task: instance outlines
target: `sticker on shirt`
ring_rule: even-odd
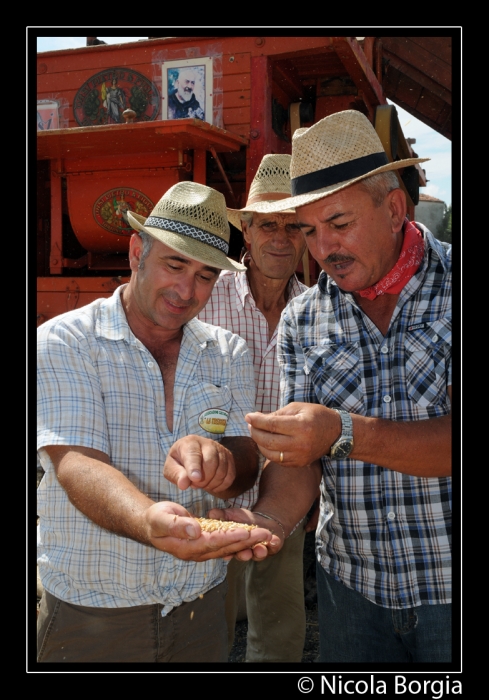
[[[230,412],[215,408],[217,409],[209,409],[201,413],[199,417],[199,424],[202,429],[213,434],[220,434],[224,433],[226,428],[229,413]]]

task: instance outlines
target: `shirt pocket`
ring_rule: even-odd
[[[309,375],[319,402],[324,405],[333,408],[341,408],[350,412],[363,414],[364,410],[364,402],[358,348],[356,343],[339,345],[333,344],[322,346],[314,346],[304,350],[305,359],[304,372]]]
[[[447,387],[451,357],[451,319],[442,319],[436,321],[424,323],[422,327],[407,333],[405,342],[406,358],[406,381],[408,394],[412,401],[421,407],[426,407],[447,404]]]
[[[184,414],[186,433],[218,440],[224,435],[230,414],[233,401],[231,390],[228,386],[219,387],[207,382],[199,382],[188,387]]]

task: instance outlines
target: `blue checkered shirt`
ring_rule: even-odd
[[[361,415],[397,421],[425,420],[448,414],[451,410],[446,388],[451,384],[451,246],[436,240],[424,226],[416,224],[425,238],[425,253],[421,266],[401,292],[385,338],[361,310],[350,293],[345,293],[323,273],[317,285],[291,301],[283,313],[278,336],[278,357],[281,368],[281,402],[283,406],[294,401],[316,403]],[[357,591],[374,603],[389,608],[406,608],[427,604],[451,602],[451,478],[419,478],[353,459],[332,460],[325,455],[322,459],[321,509],[316,539],[319,560],[325,570],[348,587]]]
[[[50,445],[77,445],[96,449],[108,455],[112,464],[143,492],[156,501],[168,500],[179,503],[195,516],[204,516],[210,507],[225,507],[226,503],[201,490],[189,489],[182,491],[163,477],[163,467],[168,450],[175,441],[191,433],[214,439],[222,438],[200,428],[199,417],[206,409],[218,408],[229,413],[224,436],[250,436],[244,415],[254,409],[255,400],[253,364],[245,341],[229,332],[193,319],[185,326],[175,375],[173,433],[169,432],[166,421],[164,387],[159,367],[151,354],[130,330],[121,304],[119,287],[111,298],[97,300],[81,309],[69,312],[41,325],[38,330],[38,450],[45,473],[38,490],[38,513],[40,520],[38,564],[43,585],[52,594],[65,601],[79,605],[112,608],[158,603],[164,604],[163,615],[179,604],[196,598],[224,580],[227,564],[220,559],[199,563],[182,561],[171,555],[110,532],[96,525],[72,505],[56,478],[52,464],[42,447]]]

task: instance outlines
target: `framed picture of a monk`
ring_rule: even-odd
[[[162,65],[162,119],[197,118],[212,124],[212,97],[213,89],[212,58],[200,58],[187,60],[165,61]]]

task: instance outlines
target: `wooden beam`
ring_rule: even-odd
[[[206,179],[206,151],[203,149],[194,149],[193,168],[193,178],[195,182],[205,185],[207,184]]]
[[[246,191],[248,192],[253,178],[264,155],[272,152],[272,92],[271,88],[272,82],[272,67],[268,56],[262,55],[251,58],[251,84],[253,88],[251,92],[251,106],[250,143],[247,156],[247,170]]]
[[[50,164],[51,168],[51,204],[50,259],[49,263],[50,267],[50,274],[57,275],[61,275],[63,270],[62,261],[63,256],[62,233],[62,184],[61,180],[62,166],[61,160],[52,160]]]
[[[304,89],[297,72],[293,66],[282,61],[278,61],[273,64],[273,77],[275,81],[288,95],[291,102],[294,102],[304,98]]]
[[[368,106],[372,108],[380,104],[386,104],[386,99],[382,87],[368,63],[368,61],[357,40],[353,37],[328,37],[331,45],[334,49],[357,88],[362,91],[368,101]]]
[[[452,100],[451,90],[447,89],[431,78],[427,75],[384,48],[384,57],[390,66],[432,93],[451,106]]]
[[[405,65],[410,67],[418,73],[420,72],[432,83],[437,85],[444,90],[451,93],[452,81],[452,72],[451,65],[447,63],[433,52],[428,50],[416,42],[416,38],[404,37],[385,37],[383,40],[384,51],[395,57]],[[436,47],[436,37],[433,41]],[[425,41],[430,39],[426,36]],[[419,67],[423,67],[421,71]]]

